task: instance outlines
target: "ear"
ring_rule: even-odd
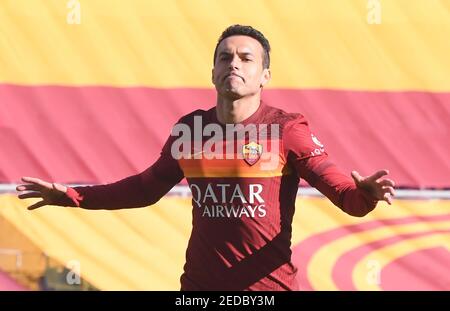
[[[270,81],[271,77],[271,73],[270,69],[266,68],[263,71],[261,78],[260,86],[261,88],[263,87]]]
[[[212,68],[211,73],[211,80],[213,84],[214,85],[215,85],[214,76],[214,68]]]

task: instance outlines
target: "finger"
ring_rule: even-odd
[[[352,170],[351,175],[355,182],[356,183],[358,184],[359,183],[363,180],[363,178],[357,171],[353,171]]]
[[[41,189],[42,187],[43,186],[32,184],[25,184],[23,185],[18,185],[16,188],[17,191],[37,191]]]
[[[65,193],[67,192],[67,187],[61,184],[56,183],[52,183],[52,188],[54,189],[62,192]]]
[[[37,198],[42,198],[42,194],[39,192],[31,192],[27,193],[18,195],[19,200],[20,199]]]
[[[22,181],[34,184],[40,185],[47,188],[52,188],[52,187],[51,183],[47,182],[44,181],[38,178],[30,177],[22,177]]]
[[[383,197],[383,201],[384,200],[390,205],[392,205],[392,202],[393,200],[390,194],[391,193],[385,193]]]
[[[29,210],[33,210],[41,207],[46,205],[47,203],[43,200],[40,201],[32,205],[27,208]]]
[[[383,190],[386,192],[384,193],[389,193],[392,197],[395,196],[395,191],[393,187],[385,186],[384,185]]]
[[[379,178],[388,174],[389,174],[389,171],[385,169],[383,170],[378,171],[372,175],[368,177],[367,178],[368,181],[375,181],[379,179]]]
[[[388,186],[395,187],[395,182],[393,180],[389,179],[384,179],[380,181],[379,184],[383,186]]]

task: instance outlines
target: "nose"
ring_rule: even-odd
[[[241,61],[240,63],[240,58],[236,55],[235,54],[229,64],[229,68],[232,69],[239,69],[240,67]]]

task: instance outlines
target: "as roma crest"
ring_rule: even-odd
[[[251,166],[255,164],[260,158],[262,153],[262,145],[258,144],[255,142],[251,142],[251,143],[244,145],[242,151],[245,162]]]

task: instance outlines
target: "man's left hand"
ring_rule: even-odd
[[[387,178],[379,180],[382,176],[389,174],[388,170],[384,169],[377,172],[370,176],[363,177],[356,171],[352,171],[351,175],[354,180],[357,187],[365,190],[369,192],[373,196],[379,200],[384,200],[390,205],[392,204],[393,198],[395,195],[394,187],[396,183],[392,180]]]

